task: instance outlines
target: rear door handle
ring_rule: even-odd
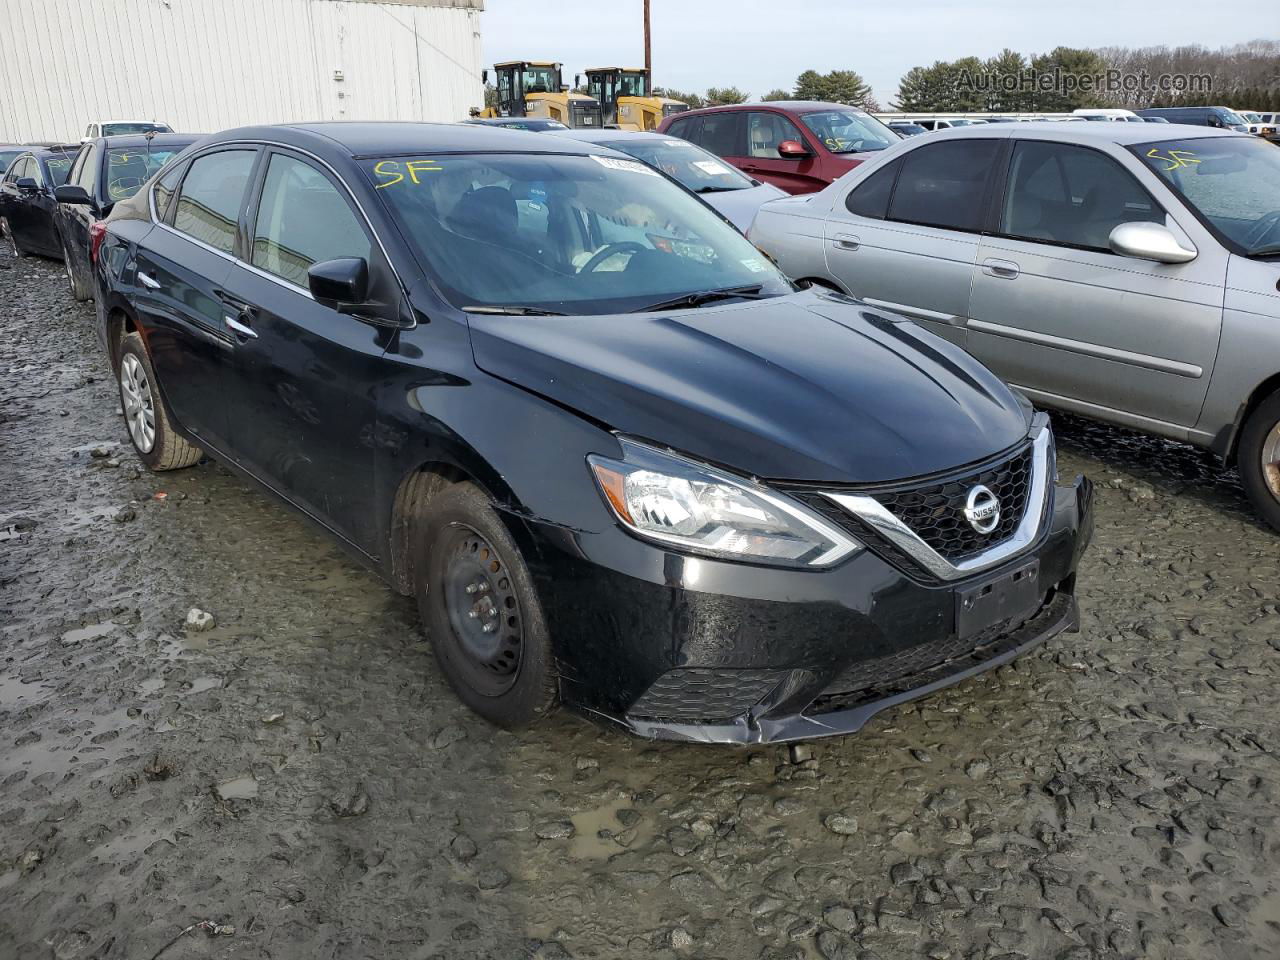
[[[161,283],[148,274],[138,270],[136,275],[138,280],[143,286],[153,290],[160,289]]]
[[[860,245],[860,239],[852,235],[836,235],[832,241],[834,246],[840,249],[853,251],[859,249]]]
[[[990,258],[983,261],[983,271],[985,275],[1006,279],[1013,279],[1018,277],[1020,273],[1020,267],[1015,263],[1010,261]]]

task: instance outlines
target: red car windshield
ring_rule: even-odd
[[[842,110],[833,109],[802,114],[801,119],[813,134],[833,153],[851,153],[877,151],[885,149],[900,141],[899,137],[880,121],[866,113],[852,109]]]

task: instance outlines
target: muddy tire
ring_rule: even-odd
[[[178,469],[194,465],[202,458],[203,452],[174,431],[169,414],[158,389],[155,374],[143,341],[138,333],[132,332],[122,337],[117,368],[117,374],[122,406],[130,438],[136,452],[148,468],[158,472]]]
[[[10,247],[12,254],[15,258],[22,258],[30,256],[19,244],[8,221],[4,218],[0,218],[0,224],[3,228],[3,235],[8,238]]]
[[[1275,391],[1259,405],[1244,424],[1237,450],[1237,464],[1244,488],[1255,508],[1271,526],[1280,532],[1280,391]]]
[[[77,276],[73,267],[72,255],[64,241],[62,245],[65,272],[67,277],[71,294],[74,300],[82,302],[90,300],[94,297],[92,288]]]
[[[468,483],[455,483],[432,497],[415,528],[414,588],[420,613],[441,668],[460,700],[494,725],[510,729],[525,727],[552,713],[557,703],[557,675],[542,607],[521,553],[483,491]]]

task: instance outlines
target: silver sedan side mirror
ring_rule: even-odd
[[[1171,264],[1190,262],[1199,254],[1197,250],[1184,248],[1172,231],[1162,224],[1151,222],[1130,222],[1118,225],[1111,232],[1109,238],[1110,249],[1119,255]]]

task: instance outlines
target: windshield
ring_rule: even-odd
[[[618,96],[630,96],[643,97],[648,96],[647,76],[642,72],[623,71],[619,76],[618,89]]]
[[[144,134],[150,132],[171,132],[167,126],[163,124],[146,122],[121,122],[117,123],[105,123],[102,127],[102,136],[137,134]]]
[[[1225,123],[1231,125],[1243,125],[1245,122],[1242,117],[1230,110],[1224,109],[1216,112],[1220,119]]]
[[[1247,137],[1213,137],[1170,140],[1137,145],[1129,148],[1163,180],[1235,251],[1246,255],[1261,254],[1264,249],[1274,247],[1280,253],[1280,150],[1260,139]]]
[[[828,110],[803,114],[801,119],[814,135],[833,153],[850,153],[882,150],[900,141],[899,137],[878,120],[866,113],[850,109],[846,110]]]
[[[106,180],[107,196],[113,201],[120,201],[133,196],[143,184],[171,158],[179,152],[180,148],[152,148],[136,147],[110,149],[108,156],[108,168]]]
[[[47,158],[45,162],[53,186],[60,186],[65,184],[75,156],[66,154]]]
[[[695,192],[709,193],[749,188],[754,185],[750,179],[715,156],[687,141],[647,137],[643,139],[632,139],[600,143],[600,145],[626,153],[660,170]]]
[[[14,150],[0,150],[0,174],[4,173],[12,162],[26,150],[21,149]]]
[[[553,67],[539,67],[527,66],[522,73],[522,85],[524,94],[537,93],[560,93],[560,88],[559,72]]]
[[[660,301],[696,292],[751,286],[766,295],[790,293],[790,284],[746,239],[695,198],[639,161],[602,156],[498,155],[388,158],[366,162],[369,179],[445,296],[457,307],[527,307],[570,314],[603,314],[639,310]]]

